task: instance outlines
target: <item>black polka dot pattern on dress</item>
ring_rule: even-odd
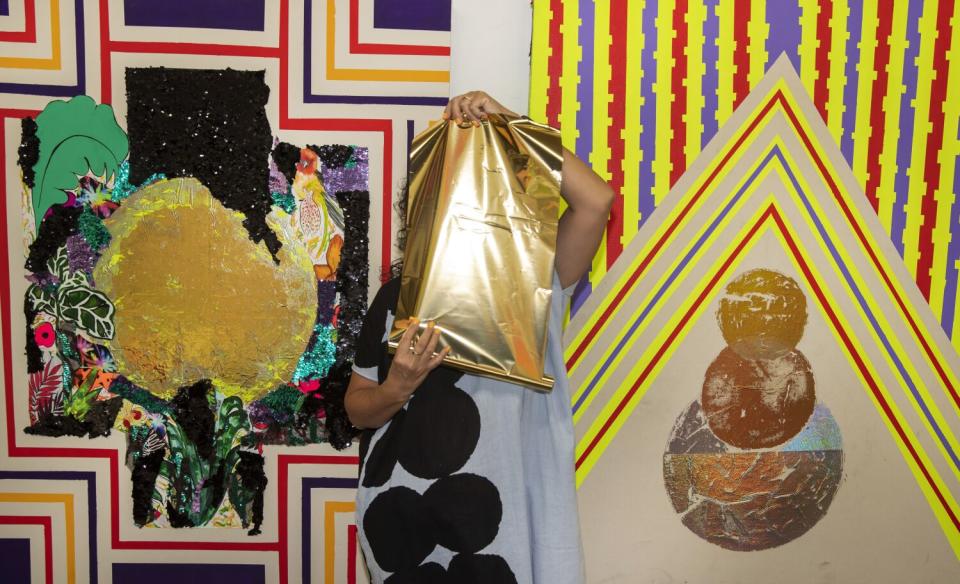
[[[430,513],[438,544],[450,550],[462,553],[474,553],[484,548],[494,540],[498,532],[502,515],[502,505],[499,492],[493,483],[487,479],[478,475],[465,473],[442,478],[433,483],[423,494],[424,502]]]
[[[405,419],[405,410],[399,410],[390,421],[390,425],[365,457],[365,469],[362,484],[365,488],[384,486],[389,479],[397,462],[400,442],[398,437],[402,432]]]
[[[483,555],[459,554],[452,559],[448,567],[447,573],[449,582],[454,582],[458,584],[517,584],[517,579],[507,563],[502,557],[495,555]]]
[[[383,584],[451,584],[447,578],[447,574],[443,567],[436,563],[427,563],[415,568],[395,573],[385,580]]]
[[[377,564],[385,571],[396,572],[416,567],[429,555],[437,544],[428,511],[421,495],[407,487],[395,487],[381,493],[371,502],[362,519],[363,529]]]
[[[474,451],[479,440],[481,422],[479,411],[475,402],[467,393],[451,384],[424,383],[416,392],[408,405],[404,430],[400,437],[399,462],[410,474],[423,479],[435,479],[455,473],[464,466]]]

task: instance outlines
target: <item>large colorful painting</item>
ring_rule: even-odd
[[[62,582],[206,580],[212,582],[348,582],[366,578],[357,551],[352,512],[358,460],[341,401],[355,337],[369,296],[396,258],[394,197],[405,174],[407,142],[447,102],[450,2],[401,4],[387,0],[207,0],[184,2],[14,0],[0,3],[0,84],[3,266],[6,274],[0,290],[4,385],[0,447],[0,546],[8,576]]]

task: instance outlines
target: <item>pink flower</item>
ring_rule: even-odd
[[[53,346],[55,342],[55,330],[51,323],[45,321],[34,330],[34,338],[36,343],[39,347],[48,348]]]
[[[313,379],[315,380],[303,380],[298,383],[298,388],[302,393],[307,394],[311,393],[320,389],[320,380]]]

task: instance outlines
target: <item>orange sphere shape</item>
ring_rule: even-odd
[[[815,406],[814,378],[809,363],[800,351],[791,351],[775,359],[745,359],[730,347],[723,350],[707,371],[702,393],[702,404],[710,427],[720,439],[736,447],[746,449],[768,448],[785,442],[803,429]]]
[[[795,281],[787,276],[768,269],[755,269],[739,276],[726,287],[726,293],[720,301],[717,320],[727,344],[743,357],[749,359],[768,359],[778,357],[795,348],[803,334],[807,319],[805,296]]]

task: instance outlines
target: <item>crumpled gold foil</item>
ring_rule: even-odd
[[[464,371],[550,391],[554,383],[544,370],[560,200],[559,190],[563,157],[559,131],[527,119],[492,115],[478,127],[450,122],[438,122],[414,139],[409,162],[407,236],[397,313],[389,339],[390,350],[409,350],[396,345],[413,316],[419,319],[421,333],[432,320],[442,328],[441,345],[452,347],[445,364]]]

